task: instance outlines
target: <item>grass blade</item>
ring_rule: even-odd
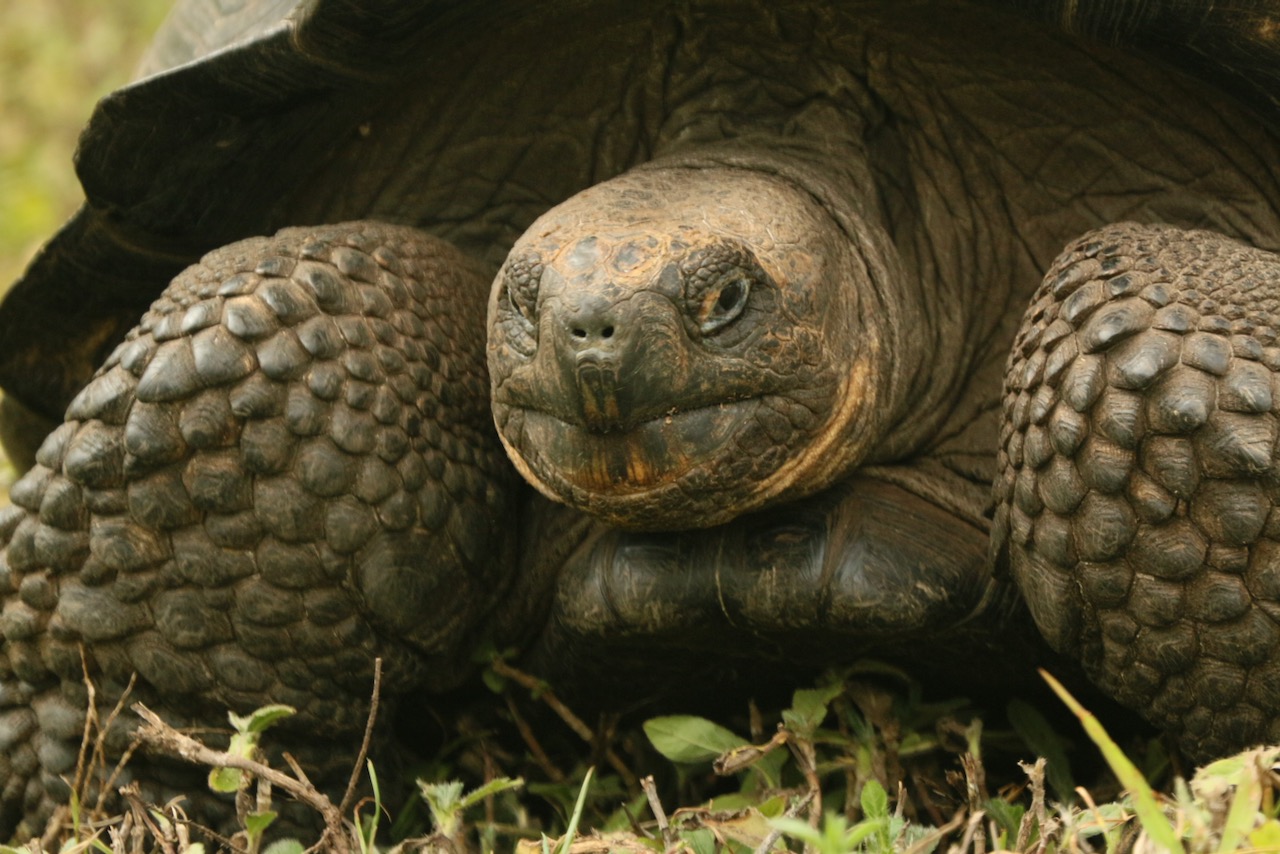
[[[594,770],[594,768],[587,768],[576,804],[565,834],[558,849],[561,854],[567,854],[574,840],[582,813]]]
[[[1109,735],[1094,715],[1086,709],[1052,676],[1041,668],[1040,674],[1058,696],[1079,719],[1090,739],[1097,745],[1114,774],[1132,797],[1135,811],[1141,824],[1153,842],[1170,852],[1185,852],[1184,846],[1160,807],[1154,792],[1143,776]]]

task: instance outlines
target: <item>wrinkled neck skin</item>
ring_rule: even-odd
[[[684,146],[566,201],[533,224],[517,244],[496,280],[490,307],[490,361],[496,423],[509,454],[526,479],[547,495],[623,527],[654,530],[711,526],[743,513],[819,491],[869,463],[891,460],[926,441],[933,423],[920,406],[919,386],[937,384],[937,370],[924,377],[923,366],[961,361],[923,352],[934,337],[919,333],[927,313],[920,284],[907,279],[876,209],[877,194],[861,152],[846,145],[831,148],[750,139]],[[742,248],[762,270],[747,317],[725,334],[699,334],[692,281],[702,274],[712,288],[702,305],[717,303],[720,273],[689,273],[692,258],[727,241]],[[628,339],[628,330],[647,323],[643,344]],[[607,339],[586,345],[595,328],[607,329]],[[657,364],[633,367],[635,352],[657,354],[639,360]]]

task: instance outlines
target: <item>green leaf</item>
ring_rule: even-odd
[[[704,828],[681,832],[679,838],[696,854],[716,854],[717,849],[715,835],[711,830]]]
[[[498,777],[491,780],[487,783],[473,790],[461,799],[461,809],[466,809],[490,796],[506,791],[519,789],[524,786],[523,778]]]
[[[249,760],[256,754],[260,734],[280,720],[297,713],[293,707],[278,704],[263,706],[244,717],[228,711],[228,718],[236,731],[231,737],[227,753]],[[234,793],[240,789],[246,779],[244,771],[231,768],[219,768],[211,770],[208,780],[208,787],[215,792]]]
[[[253,758],[258,742],[258,733],[244,732],[238,732],[232,735],[227,750],[229,754],[246,759]]]
[[[887,792],[879,781],[875,779],[868,779],[864,785],[860,797],[860,802],[864,816],[869,819],[887,819],[889,815]]]
[[[459,805],[464,785],[459,781],[449,781],[441,783],[426,783],[418,780],[420,792],[429,809],[434,829],[448,838],[455,837],[461,818],[461,810]]]
[[[239,790],[244,773],[239,769],[229,768],[216,768],[210,771],[208,779],[208,787],[214,792],[234,794]]]
[[[303,854],[305,847],[299,840],[291,838],[287,838],[274,841],[263,850],[262,854]]]
[[[1252,829],[1261,804],[1262,794],[1255,763],[1258,757],[1254,750],[1242,755],[1251,761],[1245,762],[1234,777],[1235,789],[1227,815],[1222,826],[1218,852],[1231,852],[1236,850]],[[1269,767],[1272,763],[1268,762],[1265,767]]]
[[[1270,819],[1251,832],[1248,837],[1251,847],[1259,851],[1273,851],[1280,850],[1280,822],[1275,819]]]
[[[586,771],[574,809],[565,834],[558,849],[561,854],[568,854],[573,841],[576,835],[580,820],[582,814],[594,771],[593,766]]]
[[[712,812],[730,812],[747,809],[755,806],[758,799],[757,795],[741,792],[733,792],[722,795],[715,796],[705,803],[705,808]]]
[[[167,834],[171,832],[173,825],[172,821],[159,809],[152,807],[146,810],[162,834]]]
[[[756,808],[761,814],[769,818],[778,817],[782,816],[788,805],[788,800],[785,795],[776,795],[758,804]]]
[[[357,820],[358,831],[356,837],[361,849],[362,854],[375,850],[375,843],[382,812],[380,785],[373,761],[366,759],[366,767],[373,793],[374,805],[371,814],[363,821],[359,821],[360,815],[358,807],[355,813]]]
[[[860,797],[860,803],[865,819],[853,827],[848,834],[846,845],[850,847],[859,843],[872,833],[877,833],[880,849],[887,851],[892,849],[889,806],[887,792],[879,781],[873,778],[865,781]],[[831,821],[833,817],[828,815],[827,822]]]
[[[843,692],[843,684],[832,684],[814,689],[801,689],[794,692],[791,707],[782,712],[783,723],[791,730],[802,736],[811,736],[827,717],[829,703]]]
[[[418,784],[422,796],[429,806],[445,809],[449,809],[456,805],[460,799],[463,788],[462,782],[454,780],[438,783],[429,783],[419,780]]]
[[[725,811],[711,811],[698,816],[697,827],[711,831],[721,844],[727,846],[729,851],[738,851],[741,847],[748,851],[755,851],[774,830],[767,817],[752,807],[737,810]]]
[[[777,750],[762,759],[753,766],[753,771],[759,773],[764,780],[767,787],[773,789],[777,789],[782,787],[783,766],[787,763],[790,758],[789,751]]]
[[[481,672],[482,683],[493,693],[500,695],[506,691],[507,685],[507,680],[491,669],[486,669]]]
[[[210,773],[208,782],[209,788],[216,792],[233,793],[239,790],[247,779],[245,771],[235,768],[215,768]],[[226,753],[245,759],[252,759],[257,749],[258,733],[249,732],[245,729],[232,734]],[[248,726],[251,718],[240,718],[233,713],[229,713],[233,723],[239,730],[241,725]]]
[[[672,761],[686,763],[709,762],[727,751],[748,744],[745,740],[723,727],[703,718],[694,716],[664,716],[650,719],[643,724],[644,732],[655,748],[664,756]]]
[[[984,805],[985,811],[994,818],[1000,828],[1009,839],[1015,839],[1020,829],[1025,809],[1022,805],[1012,804],[1001,798],[991,798]]]
[[[228,716],[233,726],[238,733],[251,734],[260,734],[280,720],[296,714],[296,708],[286,705],[277,704],[260,707],[244,718],[229,711]]]
[[[770,820],[770,824],[785,835],[810,845],[819,846],[823,843],[822,833],[813,828],[805,821],[789,817],[782,817]]]
[[[838,832],[827,832],[828,846],[825,850],[834,854],[845,854],[874,834],[880,837],[880,850],[892,852],[892,841],[888,836],[888,820],[884,818],[868,819],[857,823],[845,833],[843,829],[843,816],[827,814],[826,821],[830,822],[834,819],[841,819],[839,828],[832,828]]]
[[[244,822],[245,828],[251,836],[260,837],[275,820],[278,817],[275,811],[267,811],[250,813],[244,816]]]

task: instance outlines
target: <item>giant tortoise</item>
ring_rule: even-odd
[[[85,667],[107,701],[136,672],[135,693],[177,724],[216,725],[223,711],[285,701],[301,710],[285,746],[312,763],[348,757],[363,725],[376,655],[384,661],[387,701],[453,688],[473,672],[472,652],[485,642],[524,649],[539,672],[601,692],[682,665],[730,684],[742,661],[835,664],[871,653],[955,667],[977,651],[1025,672],[1034,656],[1020,617],[1028,610],[1050,646],[1201,759],[1280,734],[1280,522],[1276,442],[1280,395],[1280,14],[1268,0],[1209,5],[1128,0],[581,0],[543,4],[313,0],[183,1],[161,32],[138,80],[101,102],[81,140],[77,165],[89,201],[39,255],[0,309],[1,372],[12,453],[35,457],[0,521],[3,649],[0,670],[0,827],[38,821],[59,797],[83,727]],[[163,763],[134,759],[133,772],[156,798],[183,782]],[[61,421],[37,449],[18,424]]]

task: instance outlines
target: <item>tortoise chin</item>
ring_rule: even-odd
[[[553,499],[573,504],[624,527],[681,529],[716,524],[726,518],[726,508],[748,505],[762,484],[786,459],[778,448],[751,459],[749,468],[740,457],[739,443],[759,430],[758,415],[763,406],[758,398],[705,405],[605,431],[592,429],[541,411],[527,409],[511,412],[502,435],[511,456],[528,480]],[[704,498],[713,493],[717,501]]]
[[[676,412],[622,429],[596,432],[561,420],[549,414],[529,411],[524,414],[524,439],[530,443],[530,452],[523,454],[535,468],[539,481],[563,481],[573,488],[596,494],[626,496],[687,478],[696,478],[698,473],[734,451],[731,442],[751,408],[748,402],[733,402]]]

